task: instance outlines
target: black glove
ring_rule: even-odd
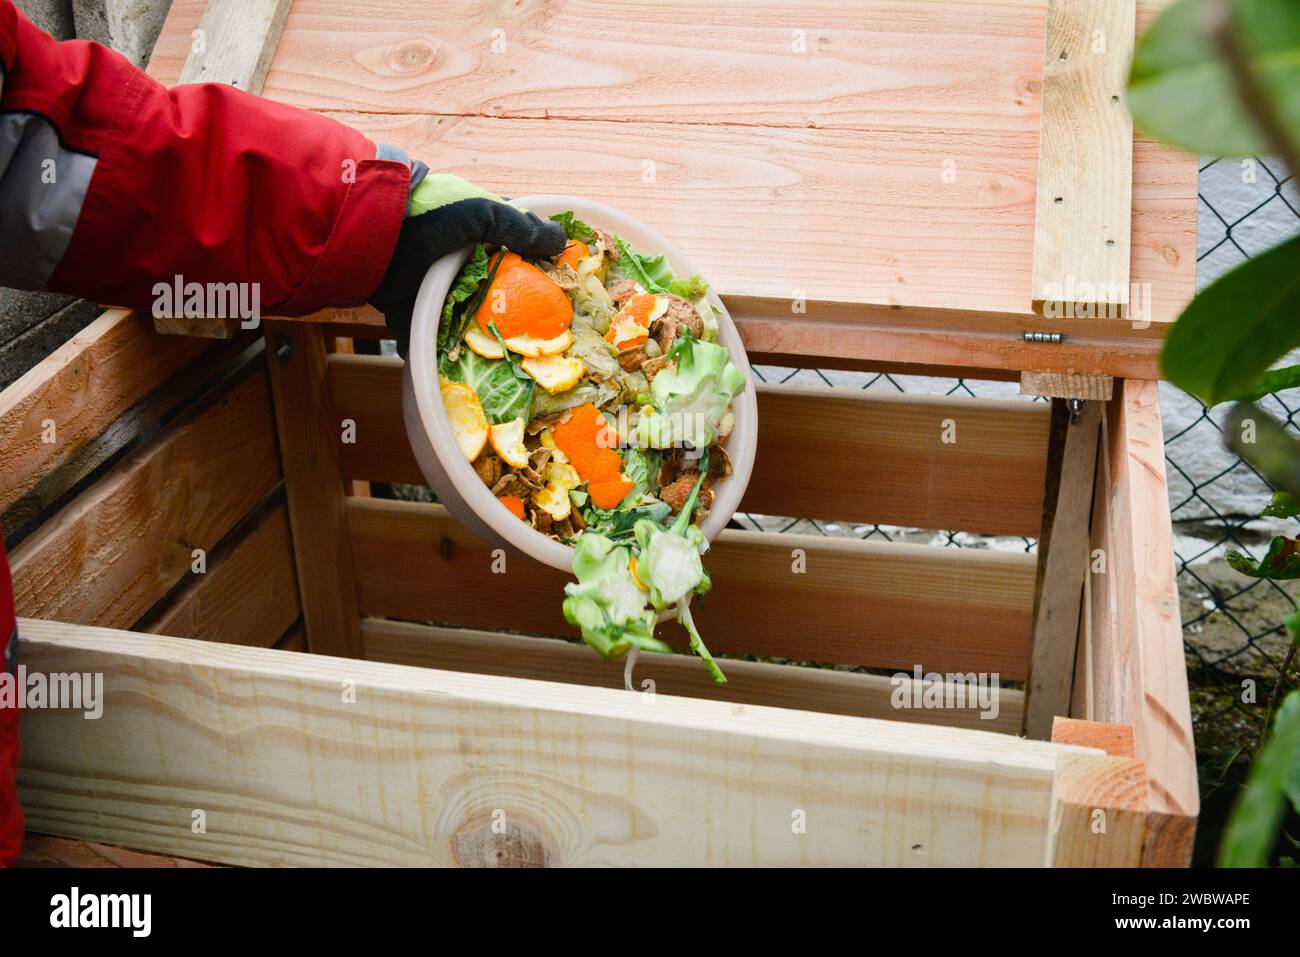
[[[407,216],[402,225],[392,259],[380,284],[368,302],[381,311],[403,359],[408,351],[413,308],[418,290],[432,262],[470,243],[479,242],[505,247],[528,259],[559,256],[567,242],[561,225],[515,208],[458,177],[445,174],[430,174],[416,187]]]

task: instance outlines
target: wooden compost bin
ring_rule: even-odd
[[[620,864],[1151,865],[1188,863],[1198,806],[1154,359],[1163,330],[1194,289],[1196,162],[1133,136],[1114,100],[1132,44],[1134,5],[830,0],[799,8],[756,0],[726,6],[322,0],[288,2],[175,2],[150,70],[163,82],[211,76],[338,117],[441,168],[503,191],[585,194],[629,211],[690,250],[724,296],[756,362],[1017,381],[1050,402],[759,385],[760,444],[746,512],[1039,539],[1037,554],[729,529],[707,556],[716,586],[698,617],[716,652],[875,667],[876,674],[727,659],[728,686],[716,688],[693,657],[642,655],[635,672],[655,693],[623,691],[623,668],[572,642],[559,610],[565,576],[516,556],[496,575],[491,553],[436,505],[372,497],[370,483],[422,483],[402,429],[399,359],[355,354],[351,343],[383,332],[370,310],[267,323],[253,334],[212,322],[209,337],[162,336],[149,316],[114,309],[0,395],[0,493],[28,670],[105,674],[104,712],[25,711],[20,786],[31,830],[204,860],[242,864]],[[1109,277],[1140,284],[1152,321],[1046,317],[1034,289],[1094,253],[1104,234]],[[890,671],[998,674],[1005,683],[993,720],[973,708],[896,709]],[[234,7],[240,47],[190,56],[193,30],[215,36]],[[1081,66],[1090,32],[1077,11],[1106,18],[1111,48]],[[1139,30],[1157,5],[1137,4]]]

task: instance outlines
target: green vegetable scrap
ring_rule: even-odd
[[[452,381],[464,383],[473,389],[478,396],[485,415],[490,423],[504,423],[520,417],[527,418],[535,387],[531,377],[519,378],[511,362],[505,359],[494,360],[484,358],[466,348],[461,350],[459,358],[452,362],[443,357],[441,372],[444,377]]]
[[[645,598],[632,575],[630,550],[597,533],[588,531],[578,538],[572,566],[578,582],[566,584],[563,612],[568,622],[581,628],[583,639],[605,658],[621,656],[634,645],[645,650],[670,653],[671,647],[653,637],[656,614],[645,606]]]
[[[657,613],[673,607],[689,636],[691,650],[703,660],[717,684],[725,684],[727,679],[704,644],[690,614],[690,598],[709,592],[712,583],[700,560],[707,543],[701,530],[690,522],[707,469],[707,459],[701,463],[700,476],[673,526],[666,529],[656,521],[646,518],[636,521],[633,531],[636,550],[589,529],[578,539],[574,560],[575,583],[567,584],[563,610],[567,621],[580,627],[585,641],[607,658],[624,654],[633,644],[648,650],[671,650],[652,636]]]
[[[638,444],[660,449],[689,445],[694,448],[707,448],[718,439],[718,427],[732,399],[745,389],[745,375],[732,363],[725,347],[688,337],[674,348],[675,368],[667,368],[656,375],[651,385],[652,411],[643,414],[636,424],[635,435]]]

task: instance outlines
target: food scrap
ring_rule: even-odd
[[[746,378],[718,341],[717,316],[701,276],[676,277],[665,257],[641,255],[622,239],[565,213],[552,217],[566,230],[567,246],[555,259],[529,262],[512,251],[477,246],[446,297],[437,337],[443,402],[459,448],[504,509],[540,533],[573,547],[576,582],[565,587],[564,615],[603,656],[614,657],[630,650],[672,651],[653,634],[658,621],[675,616],[717,682],[726,680],[701,640],[690,612],[690,600],[709,591],[710,581],[700,558],[708,545],[697,524],[713,502],[713,484],[731,473],[725,443],[735,419],[729,404],[746,387]]]

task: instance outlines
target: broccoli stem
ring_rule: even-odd
[[[727,679],[704,644],[695,625],[689,609],[689,598],[683,598],[678,603],[678,618],[687,630],[690,637],[690,649],[704,661],[716,684],[727,684]]]

